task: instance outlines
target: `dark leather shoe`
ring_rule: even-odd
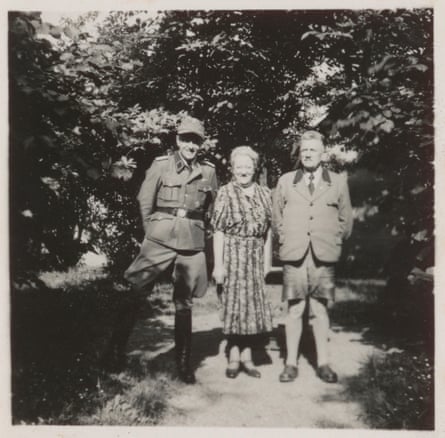
[[[327,383],[336,383],[338,380],[337,374],[328,366],[330,365],[323,365],[319,367],[318,368],[316,374],[322,380]]]
[[[245,361],[247,362],[242,362],[242,368],[243,370],[248,376],[256,378],[260,378],[261,377],[261,373],[254,367],[252,361]],[[252,365],[252,366],[250,366],[251,363]],[[247,364],[248,364],[250,365],[248,366]]]
[[[229,365],[232,363],[237,363],[238,365],[236,368],[228,367],[225,372],[227,378],[231,378],[233,379],[237,377],[240,371],[240,369],[239,362],[235,361],[234,362],[230,362]]]
[[[182,367],[178,369],[178,373],[179,379],[183,382],[187,384],[194,384],[196,383],[196,379],[194,374],[192,370],[188,368],[186,368]]]
[[[291,382],[295,380],[298,375],[298,369],[296,366],[290,365],[285,365],[285,367],[282,373],[280,374],[279,379],[280,382]]]

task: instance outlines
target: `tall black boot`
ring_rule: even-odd
[[[116,317],[113,330],[107,349],[101,359],[101,364],[103,368],[109,371],[120,371],[125,367],[126,361],[126,357],[125,350],[130,336],[136,321],[140,305],[139,298],[134,294],[130,294],[121,305]]]
[[[195,376],[190,364],[191,352],[192,322],[192,316],[191,309],[182,309],[175,312],[175,349],[177,369],[180,380],[188,384],[194,384],[196,381]]]

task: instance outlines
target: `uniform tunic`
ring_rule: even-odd
[[[232,182],[220,188],[216,198],[211,223],[214,230],[224,232],[224,258],[225,278],[223,288],[223,333],[243,335],[264,333],[272,330],[272,322],[270,305],[265,296],[264,267],[264,244],[265,236],[271,221],[271,193],[268,188],[255,183],[253,195],[249,197],[236,182]]]
[[[217,190],[217,180],[214,166],[207,162],[197,163],[190,169],[181,158],[177,151],[174,155],[157,158],[148,170],[144,181],[139,192],[138,197],[146,238],[160,243],[171,248],[182,250],[202,250],[204,246],[204,217],[210,208]],[[193,212],[202,214],[201,218],[195,217],[191,218],[176,216],[161,210],[164,208],[178,208]]]
[[[205,217],[212,205],[217,189],[217,181],[214,166],[207,162],[195,163],[191,169],[183,160],[178,152],[171,155],[157,158],[146,172],[146,176],[138,195],[145,232],[145,237],[138,255],[125,273],[125,278],[138,288],[142,288],[153,281],[172,264],[174,264],[174,294],[175,304],[187,307],[191,306],[191,296],[202,297],[207,290],[207,271],[204,252],[205,242]]]

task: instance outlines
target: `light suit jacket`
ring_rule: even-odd
[[[330,263],[337,262],[340,256],[343,241],[351,234],[353,221],[351,204],[346,176],[323,169],[321,178],[312,195],[311,195],[303,177],[303,171],[300,169],[281,175],[273,195],[273,225],[279,237],[280,246],[279,253],[281,261],[300,261],[311,244],[316,257],[321,261]]]

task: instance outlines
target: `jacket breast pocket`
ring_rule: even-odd
[[[168,201],[178,201],[179,199],[181,187],[181,183],[179,180],[172,178],[165,178],[162,183],[161,187],[158,194],[159,198]]]

